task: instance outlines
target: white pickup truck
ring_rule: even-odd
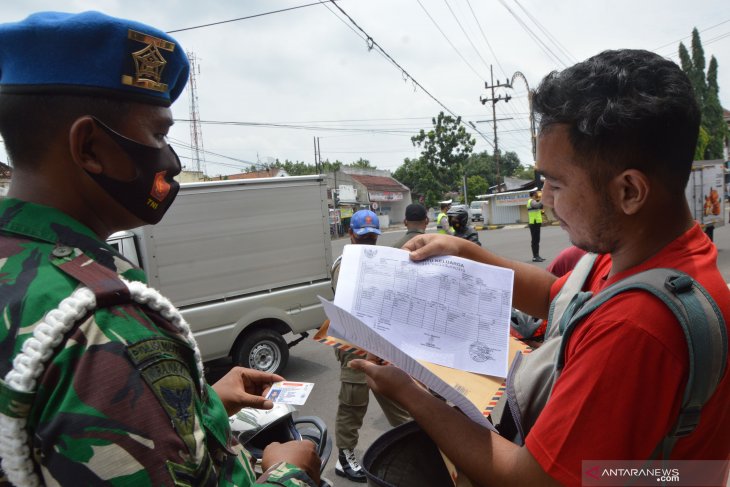
[[[326,319],[317,295],[331,299],[330,272],[332,260],[325,181],[319,176],[294,177],[187,183],[182,184],[177,199],[160,223],[114,234],[107,241],[146,271],[150,284],[174,303],[191,326],[205,361],[230,355],[237,364],[272,372],[282,372],[288,360],[289,348],[306,337],[306,331],[319,326]],[[291,333],[299,337],[287,343],[284,336]]]

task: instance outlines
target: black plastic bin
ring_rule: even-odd
[[[368,480],[368,486],[389,487],[448,487],[454,485],[438,449],[429,436],[420,428],[416,422],[412,421],[395,428],[381,435],[366,451],[363,458],[363,467]]]

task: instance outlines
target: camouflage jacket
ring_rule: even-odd
[[[28,430],[38,475],[49,485],[127,485],[226,486],[271,485],[298,487],[315,484],[303,471],[286,463],[274,468],[256,483],[248,454],[231,436],[227,414],[218,396],[206,383],[202,391],[192,348],[167,320],[152,310],[130,301],[99,308],[78,320],[46,364],[28,413]],[[13,199],[0,200],[0,377],[5,377],[22,345],[45,315],[81,285],[58,266],[82,254],[127,280],[145,281],[145,275],[83,225],[58,210]],[[0,383],[0,411],[7,411],[7,385]]]

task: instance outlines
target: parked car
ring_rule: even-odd
[[[486,202],[482,200],[473,200],[470,205],[470,213],[472,221],[483,221],[483,209],[482,207]]]

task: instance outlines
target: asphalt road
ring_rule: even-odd
[[[338,376],[339,372],[338,363],[332,350],[328,347],[310,340],[305,340],[290,350],[290,360],[283,374],[287,379],[312,382],[316,384],[306,405],[299,407],[297,414],[318,416],[324,420],[333,436],[339,386]],[[531,262],[529,229],[522,227],[507,227],[497,230],[479,231],[479,238],[483,246],[503,256],[526,262]],[[360,441],[356,451],[360,459],[369,445],[390,428],[377,402],[371,395],[371,403],[360,432]],[[540,253],[547,260],[543,263],[533,264],[544,268],[562,249],[569,245],[567,234],[557,226],[543,227]],[[730,282],[730,225],[715,229],[715,240],[719,253],[718,263],[726,282]],[[333,453],[323,475],[339,486],[352,486],[361,485],[336,476],[334,472],[337,451],[333,449]],[[387,245],[396,241],[404,230],[386,231],[379,239],[379,244]],[[212,372],[210,379],[214,379],[229,367],[230,363],[220,362],[209,364]],[[332,242],[333,257],[339,256],[348,240],[343,238]]]

